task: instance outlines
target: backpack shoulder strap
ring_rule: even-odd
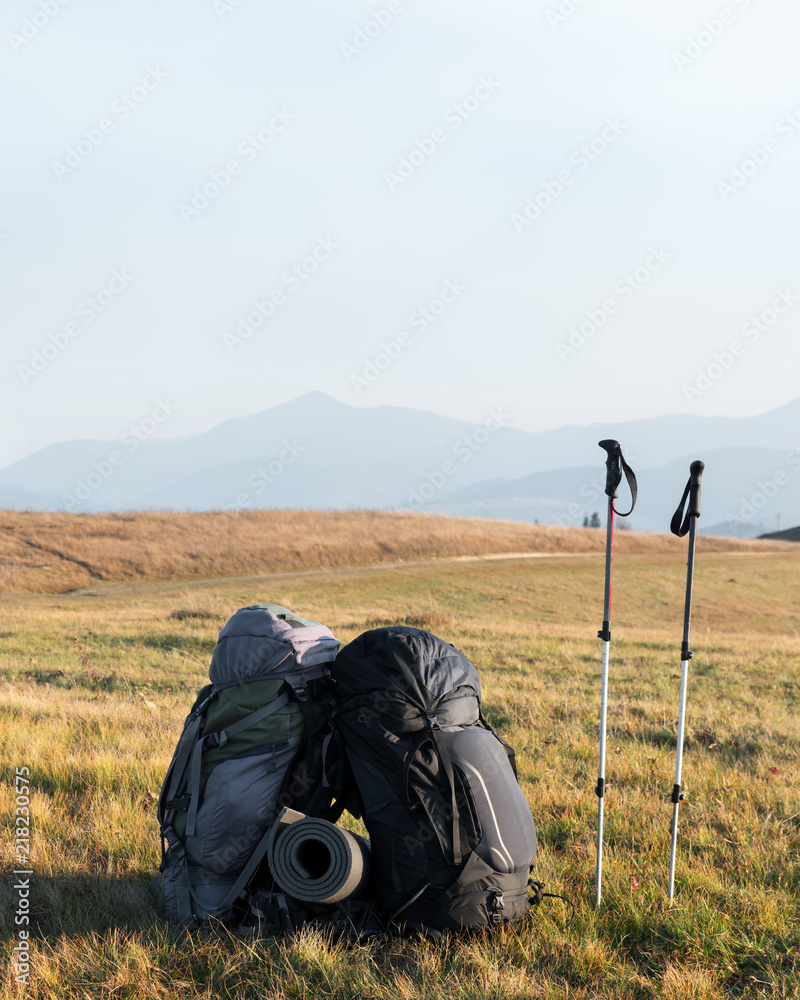
[[[335,824],[346,808],[359,818],[353,811],[353,795],[355,791],[355,781],[337,730],[330,716],[328,720],[329,729],[322,742],[321,761],[321,777],[315,791],[303,810],[308,816],[324,818]],[[333,745],[332,760],[329,761],[331,744]]]
[[[314,744],[316,736],[315,727],[315,718],[314,711],[309,698],[308,691],[305,687],[297,686],[292,686],[287,680],[286,684],[293,696],[293,699],[300,709],[304,720],[306,732],[306,751],[308,760],[313,763],[314,757]]]

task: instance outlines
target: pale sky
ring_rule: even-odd
[[[4,280],[0,468],[51,442],[76,438],[116,439],[168,398],[174,411],[158,430],[165,438],[187,435],[319,389],[353,406],[405,405],[481,423],[492,406],[505,406],[513,425],[527,430],[683,412],[740,416],[761,412],[798,397],[800,91],[796,71],[800,13],[795,0],[645,3],[640,0],[438,0],[320,0],[279,4],[248,0],[140,0],[135,4],[79,0],[6,0],[2,15],[4,139],[0,257]]]

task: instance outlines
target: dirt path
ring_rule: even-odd
[[[262,583],[271,580],[281,581],[337,575],[410,570],[423,567],[470,563],[489,563],[519,560],[578,559],[588,558],[603,559],[606,553],[604,549],[595,551],[569,552],[515,552],[452,556],[420,560],[384,562],[295,570],[286,570],[167,580],[110,581],[66,591],[34,595],[43,598],[55,598],[69,596],[100,596],[104,594],[133,593],[145,587],[149,592],[161,593],[207,587],[219,582]],[[773,551],[743,550],[711,552],[704,554],[704,558],[720,556],[730,557],[744,555],[749,558],[775,556]],[[652,556],[656,553],[640,552],[622,552],[623,559],[633,556]],[[35,596],[31,594],[0,593],[0,600],[23,596]],[[685,553],[673,553],[680,558],[685,558]],[[661,557],[669,553],[657,553]]]

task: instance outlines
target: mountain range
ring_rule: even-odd
[[[800,399],[753,418],[728,418],[679,415],[530,432],[510,427],[511,417],[501,406],[489,411],[478,425],[404,407],[355,408],[317,391],[254,415],[228,420],[204,433],[177,440],[160,440],[157,431],[143,441],[127,435],[120,441],[79,440],[52,444],[0,470],[0,507],[13,509],[93,511],[141,509],[354,508],[392,508],[580,526],[596,510],[604,520],[605,453],[596,446],[601,438],[617,438],[639,479],[639,500],[629,525],[640,530],[666,530],[683,489],[691,460],[702,457],[707,467],[703,482],[702,527],[706,532],[750,536],[800,523]],[[620,506],[625,508],[626,490],[622,482]]]

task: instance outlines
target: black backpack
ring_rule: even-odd
[[[339,702],[336,722],[353,775],[371,844],[374,893],[386,922],[396,927],[436,934],[443,930],[476,929],[518,921],[530,911],[529,882],[536,853],[536,831],[530,809],[518,783],[511,750],[481,716],[480,680],[475,666],[456,648],[424,630],[399,626],[368,631],[343,648],[330,668]]]

